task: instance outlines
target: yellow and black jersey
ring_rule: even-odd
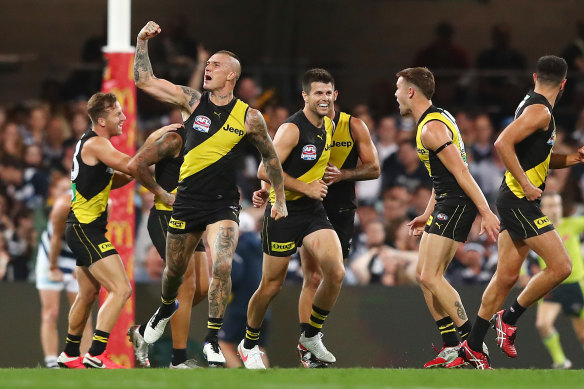
[[[543,128],[539,129],[515,145],[515,151],[520,164],[531,183],[542,190],[545,190],[545,182],[547,177],[552,149],[555,142],[556,130],[555,122],[552,114],[550,122],[547,128]],[[526,202],[527,200],[520,184],[507,170],[501,184],[499,197],[497,203],[504,205],[510,202]],[[551,113],[553,108],[546,98],[532,90],[525,97],[519,105],[513,118],[517,119],[529,105],[541,104],[547,107]]]
[[[465,146],[455,120],[451,114],[445,110],[432,105],[422,115],[419,120],[417,125],[416,142],[418,155],[420,159],[424,164],[433,182],[436,200],[451,198],[461,198],[468,199],[468,197],[459,185],[453,175],[444,165],[439,159],[438,154],[443,149],[442,147],[436,150],[431,150],[425,147],[421,138],[422,128],[429,122],[435,120],[439,121],[445,124],[451,133],[452,139],[451,143],[455,145],[459,151],[464,162],[466,165],[466,155]]]
[[[217,106],[210,101],[210,94],[206,91],[201,97],[200,103],[185,123],[184,161],[180,169],[177,194],[174,207],[192,207],[194,202],[201,201],[209,201],[239,204],[239,195],[236,183],[236,176],[243,149],[243,141],[246,137],[245,119],[249,105],[236,98],[224,106]]]
[[[324,126],[320,128],[314,126],[306,117],[303,111],[300,110],[287,119],[284,123],[293,123],[299,128],[299,137],[298,142],[282,165],[283,171],[292,177],[307,183],[323,178],[330,155],[332,138],[334,130],[334,122],[329,118],[324,116]],[[313,201],[300,192],[289,190],[285,190],[285,197],[288,205],[312,204]],[[270,191],[270,201],[272,205],[275,200],[275,194],[273,188]]]
[[[94,131],[90,129],[83,134],[76,146],[71,174],[72,188],[72,197],[71,210],[68,216],[68,223],[90,224],[101,227],[105,227],[107,223],[107,205],[114,175],[114,170],[100,161],[95,166],[90,166],[84,163],[81,157],[81,152],[84,145],[88,140],[98,135]]]
[[[355,141],[352,136],[350,124],[351,116],[343,112],[336,112],[334,119],[335,129],[332,138],[330,156],[329,162],[339,169],[352,169],[356,168],[359,157]],[[333,184],[329,187],[327,195],[323,200],[323,204],[327,210],[352,209],[356,208],[355,181],[340,181]]]
[[[177,157],[171,157],[163,159],[155,164],[155,180],[164,190],[170,193],[176,193],[177,189],[180,171],[184,158],[184,146]],[[159,199],[155,198],[155,208],[159,210],[172,210],[172,206],[168,206]],[[183,146],[185,143],[185,128],[183,127],[175,131],[182,138]]]

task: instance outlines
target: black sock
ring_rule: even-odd
[[[205,342],[217,342],[218,333],[221,328],[223,322],[223,318],[209,318],[208,321],[208,331],[207,335],[205,339]]]
[[[69,357],[73,357],[80,356],[80,344],[82,336],[83,335],[76,335],[68,334],[66,340],[65,348],[64,351]]]
[[[244,340],[244,344],[243,347],[247,349],[251,349],[257,345],[259,341],[260,333],[260,329],[256,329],[251,327],[248,325],[246,325],[246,332]]]
[[[459,327],[458,328],[458,332],[462,341],[466,340],[471,331],[472,327],[470,320],[467,320],[464,324]]]
[[[186,348],[182,349],[177,349],[173,348],[172,351],[172,365],[176,366],[186,361],[187,359],[187,350]]]
[[[483,348],[482,346],[487,332],[490,326],[490,322],[478,316],[477,317],[476,321],[467,339],[468,346],[473,350],[482,352]]]
[[[305,333],[310,326],[310,324],[306,323],[300,323],[300,333]]]
[[[165,300],[162,296],[161,298],[161,304],[159,308],[159,313],[163,318],[167,318],[173,314],[175,310],[175,304],[176,298]]]
[[[145,327],[145,325],[140,325],[138,329],[139,334],[143,337],[144,337]]]
[[[310,318],[309,325],[304,333],[307,338],[312,337],[316,335],[320,332],[324,322],[326,319],[330,311],[326,311],[317,307],[314,305],[312,305],[312,312]]]
[[[521,315],[525,312],[526,308],[521,306],[518,302],[519,301],[515,300],[511,307],[505,310],[502,316],[502,320],[506,323],[512,326],[515,326],[517,321]]]
[[[448,347],[452,347],[457,346],[459,342],[454,323],[450,317],[447,316],[435,322],[441,334],[444,346]]]
[[[94,332],[93,340],[90,348],[88,352],[91,356],[96,356],[101,354],[105,351],[110,334],[96,329]]]

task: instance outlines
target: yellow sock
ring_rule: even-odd
[[[564,353],[560,342],[560,338],[558,332],[554,329],[553,333],[543,339],[543,342],[553,360],[553,363],[558,364],[562,363],[567,359]]]

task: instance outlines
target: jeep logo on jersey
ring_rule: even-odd
[[[242,130],[236,129],[227,124],[224,128],[223,126],[223,130],[234,133],[240,136],[242,136],[244,135],[244,131]]]
[[[354,142],[348,141],[334,141],[332,145],[332,147],[348,147],[348,148],[352,147],[353,143]]]
[[[316,158],[317,150],[315,146],[310,144],[309,145],[305,145],[302,149],[301,159],[305,160],[315,160]]]
[[[196,116],[193,124],[193,128],[198,131],[206,133],[208,133],[211,124],[211,120],[207,117],[202,115],[197,115],[199,116]]]

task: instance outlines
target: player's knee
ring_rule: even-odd
[[[519,279],[519,275],[510,273],[506,274],[502,273],[498,273],[496,279],[499,284],[500,285],[507,289],[509,289],[513,287]]]
[[[571,261],[568,260],[561,263],[557,268],[555,272],[557,275],[557,280],[560,282],[564,280],[568,277],[569,277],[572,271],[572,265]]]
[[[540,320],[536,320],[535,326],[538,331],[540,335],[540,336],[545,337],[547,336],[552,332],[553,324],[546,320],[538,319]]]
[[[280,290],[282,286],[283,282],[280,280],[272,280],[268,281],[261,281],[259,291],[263,294],[270,297],[274,297]]]
[[[213,277],[220,278],[225,278],[230,276],[231,272],[231,261],[225,260],[217,260],[213,265]]]
[[[41,317],[43,322],[48,323],[56,323],[58,319],[58,308],[54,307],[46,307],[42,309],[42,312]]]
[[[97,299],[99,295],[99,289],[93,289],[89,290],[79,290],[78,294],[76,298],[77,303],[78,303],[84,306],[89,306],[93,304]]]
[[[421,272],[416,274],[416,278],[419,284],[425,288],[429,290],[433,290],[436,286],[438,282],[438,278],[437,277],[426,272]]]
[[[345,275],[345,270],[344,266],[337,266],[330,272],[329,272],[328,276],[329,280],[335,284],[340,284],[343,282]]]
[[[179,289],[179,295],[188,296],[189,298],[194,295],[195,291],[195,279],[194,274],[192,274],[184,277],[181,285]],[[180,298],[179,296],[179,300],[181,300]]]

